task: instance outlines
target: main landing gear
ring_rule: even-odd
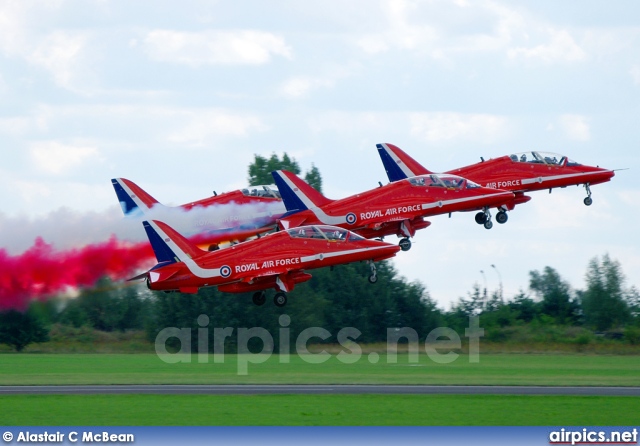
[[[377,277],[377,273],[375,264],[373,261],[369,261],[370,264],[371,274],[368,279],[369,282],[373,284],[377,283],[378,278]]]
[[[282,292],[278,292],[274,297],[274,304],[279,307],[283,307],[285,306],[287,302],[287,298],[286,294]]]
[[[265,304],[266,300],[266,295],[265,291],[259,291],[255,293],[254,292],[252,299],[253,303],[258,306],[261,306]]]
[[[492,217],[488,207],[485,207],[483,211],[479,212],[475,215],[475,220],[477,224],[483,225],[487,229],[491,229],[493,226]],[[508,215],[505,209],[500,209],[495,218],[499,224],[505,224],[508,220]]]
[[[593,202],[591,195],[590,184],[586,182],[585,187],[586,191],[588,196],[583,201],[586,206],[590,206]]]
[[[252,295],[252,300],[255,305],[260,306],[264,305],[266,301],[266,291],[258,291]],[[274,304],[279,307],[284,307],[288,300],[286,294],[283,292],[277,292],[274,297]]]
[[[409,238],[407,237],[400,240],[399,245],[401,249],[401,250],[405,252],[410,250],[412,245],[412,244]]]

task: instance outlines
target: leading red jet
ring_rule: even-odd
[[[257,305],[263,305],[266,299],[264,290],[274,288],[278,291],[274,298],[275,305],[282,307],[288,302],[285,292],[291,291],[296,284],[308,281],[312,276],[303,270],[361,261],[370,261],[372,273],[368,280],[374,284],[377,280],[374,262],[393,257],[400,250],[398,246],[375,240],[368,240],[354,233],[341,228],[328,226],[306,226],[269,234],[261,238],[244,242],[213,252],[203,251],[167,225],[159,221],[144,221],[143,225],[158,261],[154,268],[130,280],[146,278],[148,287],[153,290],[174,291],[185,293],[197,293],[198,288],[216,286],[221,292],[240,293],[255,291],[253,302]]]
[[[304,181],[291,172],[279,170],[272,173],[288,212],[279,221],[281,227],[286,229],[304,224],[328,224],[347,228],[367,238],[383,237],[389,235],[396,235],[402,238],[400,245],[404,252],[411,248],[410,237],[414,236],[417,230],[428,227],[430,223],[424,217],[512,204],[514,194],[508,191],[482,187],[473,182],[455,175],[423,175],[392,183],[339,200],[328,199]]]
[[[135,183],[125,178],[116,178],[111,181],[125,216],[132,215],[146,215],[147,219],[160,218],[169,223],[203,248],[211,250],[217,249],[219,244],[225,242],[237,242],[276,229],[277,219],[286,211],[276,186],[252,186],[244,189],[218,194],[214,192],[214,196],[174,207],[164,206]]]
[[[516,205],[529,201],[531,197],[524,194],[527,192],[557,188],[584,184],[588,196],[584,200],[585,205],[590,206],[592,202],[590,185],[608,182],[616,174],[612,170],[580,164],[564,156],[551,153],[532,151],[504,156],[486,161],[481,158],[482,162],[451,170],[445,173],[459,175],[486,186],[504,189],[514,192]],[[395,182],[411,177],[432,173],[395,145],[386,143],[376,145],[390,182]],[[505,223],[508,217],[504,208],[496,216],[497,223]],[[487,220],[487,213],[478,213],[475,220],[479,224],[485,224]]]

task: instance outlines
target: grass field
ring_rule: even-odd
[[[378,363],[372,365],[365,354],[355,364],[344,364],[333,355],[327,363],[309,364],[297,355],[291,355],[291,363],[280,363],[276,354],[261,364],[247,364],[248,375],[238,376],[238,362],[267,358],[231,355],[226,355],[224,364],[215,363],[212,356],[208,358],[209,363],[199,363],[195,354],[190,363],[166,364],[153,354],[0,354],[0,385],[83,384],[335,384],[436,384],[459,385],[537,385],[640,386],[640,356],[552,355],[482,354],[479,363],[469,363],[468,357],[463,355],[450,364],[436,364],[426,355],[421,355],[417,364],[410,363],[407,355],[398,355],[397,364],[387,363],[387,356],[381,356]]]
[[[640,411],[640,399],[628,397],[487,396],[397,395],[292,395],[230,396],[190,395],[181,396],[165,395],[126,395],[50,396],[16,396],[0,397],[1,425],[254,425],[513,425],[637,425]]]
[[[640,397],[619,397],[448,395],[272,395],[246,396],[177,395],[105,395],[71,396],[46,395],[42,396],[0,396],[0,424],[5,425],[636,425],[640,411]],[[226,355],[224,364],[214,363],[213,357],[208,357],[208,363],[199,363],[195,354],[190,363],[166,364],[153,354],[0,354],[0,385],[75,384],[251,384],[283,383],[300,384],[374,384],[539,385],[640,386],[640,356],[482,354],[479,363],[470,363],[464,354],[451,364],[437,364],[422,354],[417,364],[410,363],[407,355],[399,355],[397,364],[389,364],[385,355],[375,364],[370,363],[366,354],[355,364],[343,364],[334,355],[324,364],[310,364],[297,355],[291,356],[291,363],[279,363],[279,356],[261,357]],[[261,364],[248,363],[248,375],[238,376],[238,363],[250,359],[267,359]]]

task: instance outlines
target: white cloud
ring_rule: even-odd
[[[473,141],[487,143],[494,142],[505,137],[508,132],[508,119],[502,116],[483,114],[469,114],[445,112],[438,112],[434,113],[414,113],[409,116],[411,124],[411,134],[420,139],[429,142],[466,141]]]
[[[634,65],[629,72],[632,77],[633,80],[636,85],[640,85],[640,65]]]
[[[508,56],[513,59],[522,58],[529,60],[539,60],[546,63],[559,62],[575,62],[587,59],[587,54],[574,40],[567,30],[561,30],[547,29],[547,34],[550,42],[537,45],[533,47],[519,47],[508,50]]]
[[[97,158],[100,152],[94,147],[63,144],[56,141],[45,141],[32,144],[30,151],[31,160],[39,170],[52,174],[61,174],[80,166],[88,160]]]
[[[195,67],[203,65],[260,65],[269,62],[274,55],[291,58],[292,50],[285,42],[283,38],[271,33],[251,30],[223,31],[183,32],[168,30],[155,30],[148,33],[144,39],[144,47],[151,58],[158,61],[183,64]]]
[[[268,128],[259,117],[255,116],[230,113],[220,110],[178,110],[178,117],[182,123],[177,129],[169,133],[168,139],[173,142],[183,144],[187,144],[198,147],[204,146],[206,142],[215,136],[229,136],[242,137],[246,136],[253,131],[266,131]]]
[[[289,79],[282,84],[280,91],[284,96],[293,99],[307,97],[312,90],[323,88],[330,88],[335,85],[335,81],[327,79],[306,77],[295,77]]]
[[[56,31],[45,37],[40,43],[27,57],[32,64],[43,67],[52,74],[56,83],[59,85],[72,90],[75,88],[74,83],[75,75],[79,70],[78,61],[85,46],[87,38],[86,34],[78,33],[69,33],[61,31]]]
[[[587,117],[580,115],[566,114],[559,117],[559,124],[568,139],[579,141],[590,141],[590,130]]]
[[[356,39],[356,45],[368,54],[374,54],[388,51],[393,48],[406,50],[421,49],[436,41],[438,37],[438,33],[435,27],[429,24],[412,24],[409,19],[418,6],[405,0],[389,0],[382,3],[382,8],[384,13],[384,17],[388,20],[388,28],[379,30],[375,33],[370,34],[366,34]]]

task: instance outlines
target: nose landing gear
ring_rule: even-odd
[[[369,261],[370,263],[371,274],[368,279],[369,282],[373,284],[375,284],[377,281],[377,273],[375,264],[373,261]]]
[[[587,193],[587,197],[583,201],[586,206],[590,206],[593,202],[592,198],[591,197],[592,193],[590,189],[590,184],[586,182],[585,187]]]

